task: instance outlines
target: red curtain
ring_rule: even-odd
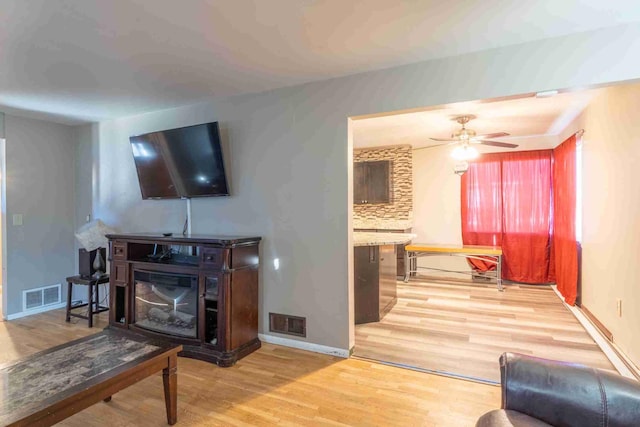
[[[527,283],[548,283],[549,279],[551,235],[552,194],[551,190],[552,168],[552,150],[547,150],[491,154],[483,155],[482,159],[471,164],[467,173],[463,175],[461,182],[462,231],[463,243],[469,245],[480,245],[501,246],[503,251],[503,278],[510,280]],[[472,266],[480,270],[486,270],[488,266],[481,262],[473,262]]]
[[[564,297],[567,304],[574,305],[577,297],[578,255],[575,226],[576,206],[576,147],[577,139],[575,134],[554,149],[553,184],[554,192],[553,196],[554,208],[553,250],[557,288]]]
[[[463,244],[470,245],[502,246],[502,200],[501,177],[502,170],[500,160],[488,155],[483,155],[480,159],[470,164],[467,172],[462,175],[461,183],[462,189],[461,194],[462,230]],[[469,259],[470,266],[480,271],[495,270],[495,263],[486,263],[480,260]]]

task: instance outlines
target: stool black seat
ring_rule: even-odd
[[[66,279],[68,286],[66,314],[66,322],[70,322],[70,317],[76,317],[88,320],[88,327],[93,327],[93,315],[109,310],[109,307],[100,305],[99,292],[99,284],[109,283],[109,275],[107,274],[98,278],[88,277],[83,277],[78,275],[67,277]],[[88,303],[71,306],[73,284],[78,285],[84,285],[88,286]],[[88,306],[88,311],[86,317],[85,315],[72,312],[75,309]]]

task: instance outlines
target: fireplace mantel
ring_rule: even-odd
[[[261,344],[258,338],[258,299],[259,237],[192,235],[188,237],[138,233],[134,234],[107,234],[109,241],[110,273],[110,327],[128,329],[150,336],[182,344],[184,349],[180,355],[216,363],[220,366],[231,366],[239,359],[259,348]],[[167,304],[170,295],[182,296],[179,303]]]

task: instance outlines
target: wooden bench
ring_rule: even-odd
[[[46,350],[16,361],[0,366],[0,389],[2,393],[0,400],[0,426],[50,426],[102,400],[109,402],[113,394],[162,370],[167,420],[172,426],[177,420],[177,353],[182,350],[182,346],[151,339],[135,334],[115,330],[111,328],[94,335],[89,336]]]

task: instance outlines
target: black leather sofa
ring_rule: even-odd
[[[500,358],[502,401],[502,408],[485,414],[476,422],[476,427],[530,427],[552,426],[557,427],[625,427],[640,426],[640,383],[616,374],[580,365],[538,358],[512,353],[504,353]]]

